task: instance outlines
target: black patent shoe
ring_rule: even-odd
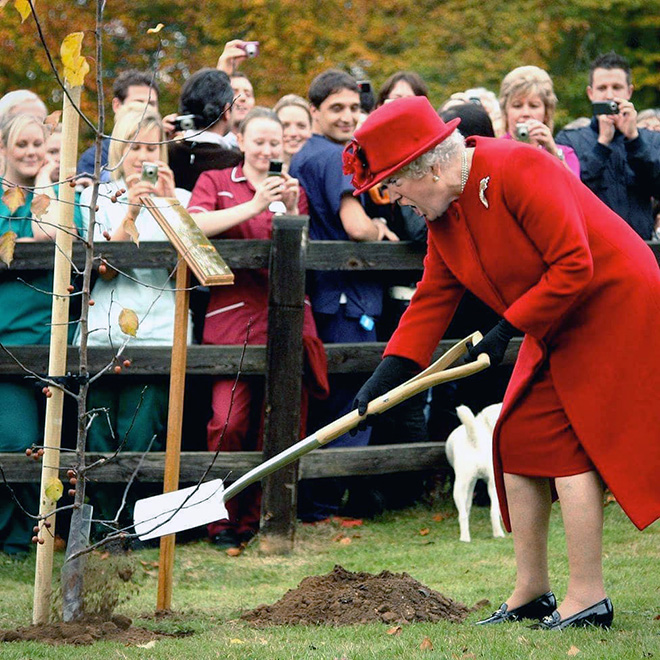
[[[552,590],[529,602],[516,608],[509,610],[507,604],[503,603],[491,616],[485,619],[479,621],[474,625],[479,625],[496,624],[506,622],[513,622],[525,619],[535,619],[540,620],[552,614],[556,610],[557,602]]]
[[[605,598],[597,603],[563,620],[557,610],[544,618],[539,623],[529,626],[534,629],[553,630],[562,630],[568,627],[587,627],[591,626],[605,628],[610,628],[613,620],[613,606],[609,598]]]

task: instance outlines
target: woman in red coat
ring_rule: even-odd
[[[375,111],[357,132],[344,154],[345,171],[353,174],[357,194],[379,182],[386,182],[391,197],[427,218],[429,242],[422,281],[386,349],[384,359],[355,399],[359,412],[365,414],[368,402],[427,365],[465,289],[469,289],[504,318],[471,352],[486,352],[497,365],[516,329],[526,333],[494,436],[494,459],[504,523],[513,534],[518,576],[513,593],[484,624],[529,618],[541,620],[536,626],[549,629],[588,625],[611,626],[614,610],[605,592],[602,575],[602,482],[609,488],[633,523],[641,530],[660,517],[660,488],[656,473],[660,462],[658,393],[660,386],[660,272],[654,255],[625,222],[602,203],[558,161],[542,151],[511,141],[476,138],[465,141],[455,129],[458,120],[444,124],[424,97],[395,101]],[[555,495],[561,500],[570,572],[567,593],[558,608],[550,588],[547,564],[547,541],[550,506]]]

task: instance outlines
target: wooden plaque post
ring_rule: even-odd
[[[175,313],[170,382],[164,480],[164,493],[178,490],[179,478],[182,428],[187,356],[187,339],[189,303],[190,271],[194,272],[202,285],[233,284],[233,275],[208,239],[197,226],[192,218],[175,198],[143,197],[141,201],[154,217],[177,250],[179,257],[176,274]],[[173,573],[175,550],[175,535],[161,536],[157,598],[157,611],[171,610]]]

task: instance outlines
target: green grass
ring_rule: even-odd
[[[172,617],[154,620],[157,579],[149,562],[157,561],[158,550],[145,550],[135,553],[140,590],[117,610],[133,618],[135,625],[171,633],[193,632],[185,637],[160,639],[150,650],[105,642],[89,647],[54,647],[28,642],[0,644],[1,660],[46,658],[50,660],[105,658],[268,660],[387,660],[503,658],[630,660],[660,657],[660,559],[660,523],[640,534],[615,504],[606,508],[605,558],[604,563],[608,593],[616,608],[614,630],[570,630],[559,633],[529,630],[524,624],[503,625],[486,629],[473,627],[474,621],[496,608],[510,593],[515,573],[511,538],[491,539],[487,510],[472,509],[472,544],[459,543],[456,517],[433,521],[435,513],[452,510],[448,502],[431,509],[423,506],[401,512],[388,513],[355,529],[341,529],[334,525],[299,528],[294,553],[286,557],[262,556],[255,546],[236,558],[227,557],[206,543],[198,542],[177,547]],[[263,603],[273,603],[305,577],[329,572],[337,563],[352,571],[405,571],[424,584],[470,606],[487,597],[492,604],[472,614],[464,624],[410,624],[397,636],[388,635],[386,624],[343,627],[276,627],[254,630],[238,620],[241,611]],[[0,558],[0,629],[27,625],[31,617],[34,559],[19,564]],[[560,598],[566,589],[567,569],[560,511],[556,504],[551,523],[550,558],[553,587]],[[340,531],[352,538],[347,546],[333,540]],[[420,645],[427,636],[434,650],[420,650]],[[424,528],[431,530],[425,536],[418,533]],[[58,554],[55,568],[62,562]]]

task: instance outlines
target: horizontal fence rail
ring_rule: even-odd
[[[306,263],[307,270],[379,270],[390,271],[421,270],[425,249],[423,245],[407,242],[390,243],[385,242],[315,241],[309,241]],[[177,259],[175,250],[168,242],[142,242],[139,248],[130,242],[101,242],[95,244],[96,253],[118,268],[136,267],[151,268],[174,267]],[[213,243],[229,267],[233,269],[268,268],[271,241],[251,240],[214,240]],[[9,269],[0,262],[0,271],[43,270],[53,267],[54,253],[53,244],[46,242],[32,243],[17,243],[15,250],[14,259]],[[73,254],[73,261],[80,268],[84,262],[84,247],[80,244],[75,244]],[[660,263],[660,241],[647,242]]]
[[[315,451],[300,459],[300,479],[310,479],[330,477],[375,475],[411,471],[435,470],[447,466],[444,442],[398,443],[394,452],[388,445],[348,448],[331,448]],[[91,482],[106,483],[127,482],[134,472],[140,483],[162,483],[165,457],[164,452],[152,452],[145,454],[134,452],[122,452],[109,462],[90,471],[87,476]],[[207,478],[220,478],[229,484],[262,463],[262,452],[220,452]],[[42,465],[21,453],[0,453],[0,464],[8,482],[39,483]],[[189,484],[197,482],[205,473],[212,460],[212,455],[207,452],[181,452],[180,482]],[[73,454],[63,451],[61,458],[61,471],[63,477],[67,470],[73,468]],[[88,453],[85,458],[88,464],[113,454]]]

